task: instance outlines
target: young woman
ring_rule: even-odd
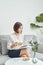
[[[14,33],[13,33],[10,35],[12,42],[11,42],[7,44],[8,52],[8,56],[13,58],[16,57],[23,57],[27,59],[30,59],[30,54],[28,54],[27,48],[18,49],[17,46],[17,45],[21,46],[19,45],[23,45],[23,37],[22,33],[23,27],[22,23],[18,22],[16,22],[13,27]]]

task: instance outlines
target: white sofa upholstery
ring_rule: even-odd
[[[10,59],[11,58],[7,56],[9,55],[0,55],[0,65],[4,65],[6,61]],[[37,58],[43,61],[43,53],[37,53],[36,56]],[[31,56],[32,58],[33,54],[31,51]]]
[[[4,65],[7,60],[11,58],[8,57],[8,55],[0,55],[0,65]]]

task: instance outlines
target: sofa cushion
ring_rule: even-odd
[[[10,59],[8,56],[9,55],[1,55],[0,58],[0,65],[4,65],[6,61]]]
[[[7,48],[7,41],[5,40],[1,40],[1,52],[3,55],[8,53],[6,52],[8,51]]]
[[[0,54],[1,52],[1,41],[0,43]]]
[[[10,36],[8,35],[0,35],[0,40],[1,48],[1,52],[3,55],[7,54],[8,50],[7,49],[7,44],[10,39]]]
[[[43,43],[40,43],[38,48],[38,52],[41,53],[43,53]]]
[[[39,59],[43,61],[43,53],[36,53],[36,57]]]

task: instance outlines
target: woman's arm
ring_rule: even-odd
[[[11,46],[9,47],[14,48],[16,46],[23,46],[23,45],[20,41],[19,43],[17,42],[13,42]]]

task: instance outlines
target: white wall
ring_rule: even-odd
[[[13,32],[13,28],[12,30],[13,24],[17,21],[21,21],[22,22],[24,26],[23,33],[26,34],[32,34],[29,24],[29,23],[34,21],[35,16],[42,12],[43,12],[43,0],[0,0],[0,35],[3,34],[9,34]]]

